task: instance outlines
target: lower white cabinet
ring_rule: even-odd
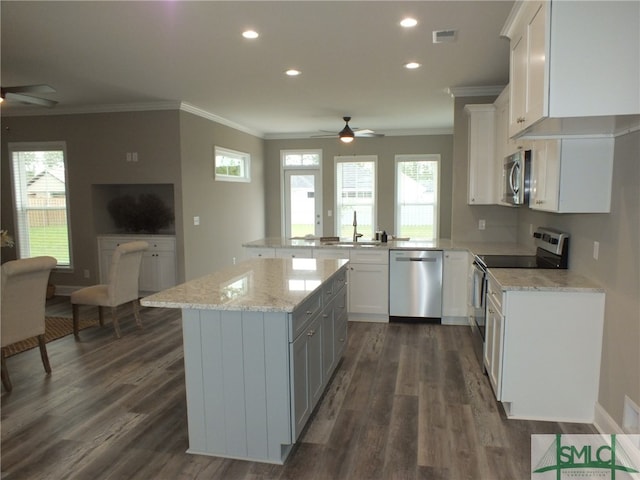
[[[388,250],[375,250],[364,248],[359,248],[350,252],[349,274],[349,320],[356,320],[388,322],[389,306],[389,279]]]
[[[589,290],[503,290],[490,275],[489,282],[484,363],[497,399],[502,402],[508,418],[592,423],[598,395],[605,294],[601,292]]]
[[[276,248],[260,247],[245,247],[245,250],[247,258],[275,258],[276,256],[275,252]]]
[[[149,249],[143,253],[140,270],[139,289],[143,292],[156,292],[167,289],[176,285],[177,281],[176,248],[175,237],[163,235],[126,235],[120,236],[106,235],[98,237],[99,268],[100,278],[100,283],[108,283],[109,268],[113,254],[118,245],[133,241],[145,241],[149,243]]]
[[[443,264],[442,301],[442,324],[460,324],[464,325],[468,323],[468,280],[469,270],[471,263],[470,257],[468,251],[457,251],[452,250],[444,252]]]

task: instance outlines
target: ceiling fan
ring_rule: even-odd
[[[2,103],[3,101],[43,106],[49,108],[55,106],[58,102],[53,100],[37,97],[30,94],[35,94],[56,93],[55,89],[48,85],[42,84],[38,85],[28,85],[9,87],[0,87],[0,96]]]
[[[349,143],[353,141],[354,137],[382,137],[385,135],[383,134],[376,133],[372,130],[368,129],[364,129],[352,128],[349,126],[350,116],[344,116],[343,119],[345,121],[345,125],[343,129],[336,134],[326,135],[317,135],[313,137],[319,138],[323,137],[325,138],[338,137],[341,141],[345,143]]]

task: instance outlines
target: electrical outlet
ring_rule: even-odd
[[[478,226],[479,230],[485,230],[486,226],[486,223],[484,219],[480,219],[479,222]]]
[[[598,260],[599,254],[599,243],[598,241],[594,241],[593,248],[593,258],[596,260]]]
[[[89,269],[85,269],[83,273],[84,274],[84,278],[88,279],[89,277],[90,279],[90,271]]]
[[[626,432],[630,434],[640,434],[640,407],[634,402],[625,394],[623,414],[623,420],[622,429]]]
[[[330,217],[332,217],[332,212],[333,214],[332,210],[328,210],[327,212],[327,216]]]
[[[195,226],[199,226],[200,224],[200,217],[198,216],[194,216],[193,219],[193,225]]]

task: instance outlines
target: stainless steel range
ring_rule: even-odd
[[[482,352],[485,334],[487,279],[487,270],[493,268],[517,268],[534,269],[538,268],[549,269],[568,269],[569,234],[551,228],[539,227],[533,234],[537,248],[535,255],[475,255],[473,266],[473,286],[472,290],[473,318],[472,326],[476,340],[476,349],[482,365]]]

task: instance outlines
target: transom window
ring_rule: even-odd
[[[58,268],[71,268],[70,235],[67,196],[66,147],[65,142],[39,142],[37,143],[9,143],[9,150],[11,161],[11,171],[16,218],[16,245],[18,258],[27,258],[45,255],[56,257]]]
[[[440,155],[434,154],[427,155],[396,155],[396,235],[400,237],[410,237],[411,239],[430,240],[437,238],[439,185],[439,169]]]
[[[250,155],[247,153],[240,152],[225,148],[216,146],[215,149],[215,180],[220,181],[250,182]]]

